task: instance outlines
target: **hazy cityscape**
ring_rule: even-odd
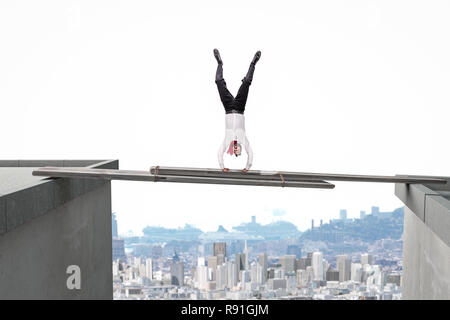
[[[391,212],[380,212],[378,207],[372,207],[371,212],[361,211],[359,219],[348,219],[346,209],[340,210],[338,217],[325,223],[321,219],[315,226],[315,220],[311,221],[311,228],[301,233],[296,226],[286,221],[278,221],[265,225],[259,224],[255,215],[250,220],[228,230],[221,226],[214,232],[204,232],[191,225],[176,229],[148,226],[144,228],[142,236],[119,236],[116,218],[113,213],[113,275],[114,299],[190,299],[194,300],[211,299],[290,299],[339,300],[401,300],[403,206]]]

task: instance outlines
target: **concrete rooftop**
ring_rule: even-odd
[[[87,179],[47,178],[32,175],[32,171],[40,167],[50,166],[63,167],[76,167],[118,169],[118,160],[0,160],[0,235],[14,229],[24,223],[38,217],[55,208],[75,198],[96,188],[106,182],[101,180]]]

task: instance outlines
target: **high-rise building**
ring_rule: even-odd
[[[340,212],[340,219],[342,220],[346,220],[347,218],[347,210],[345,209],[341,209]]]
[[[170,268],[171,283],[172,285],[183,286],[184,284],[184,267],[177,254],[175,253],[173,258],[172,261]]]
[[[292,272],[294,272],[296,267],[296,256],[294,255],[286,255],[279,258],[281,265],[284,270],[285,273]]]
[[[372,206],[371,209],[371,213],[374,217],[375,216],[378,214],[379,214],[380,210],[379,212],[379,207],[377,206]]]
[[[124,260],[126,259],[125,248],[123,239],[115,238],[116,239],[112,239],[112,251],[113,260],[121,259]]]
[[[339,281],[339,272],[340,271],[329,268],[326,273],[326,280],[329,281]]]
[[[112,235],[113,239],[116,238],[118,238],[118,227],[117,223],[116,214],[114,213],[112,213]]]
[[[267,254],[265,253],[261,253],[258,258],[258,262],[261,267],[262,273],[262,279],[261,283],[263,284],[266,282],[267,278],[267,269],[268,265]]]
[[[363,265],[367,264],[372,265],[373,263],[373,256],[371,254],[365,253],[366,254],[361,254],[361,264]]]
[[[202,289],[206,289],[207,288],[208,278],[208,267],[204,265],[198,265],[197,268],[196,272],[196,276],[197,284],[198,288]]]
[[[258,278],[258,273],[260,273],[261,267],[258,263],[254,262],[250,265],[250,272],[251,276],[250,276],[252,284],[253,283],[261,283]]]
[[[326,280],[326,273],[330,266],[328,262],[325,260],[323,260],[323,273],[322,280]]]
[[[228,261],[227,263],[226,261],[227,271],[227,287],[231,289],[237,285],[238,281],[238,276],[236,270],[236,264]]]
[[[198,255],[201,256],[205,256],[205,246],[203,245],[199,245],[198,248]]]
[[[307,283],[309,283],[313,281],[314,279],[314,271],[312,266],[308,266],[306,269],[306,279]]]
[[[267,279],[271,279],[275,277],[275,269],[271,267],[269,267],[268,270],[267,275]]]
[[[307,258],[301,258],[296,260],[296,270],[303,269],[301,270],[306,270],[306,266],[307,268],[306,262]]]
[[[285,279],[269,279],[268,284],[269,289],[273,290],[282,289],[286,289],[287,285],[287,280]]]
[[[241,281],[242,283],[249,282],[250,282],[251,278],[250,280],[251,275],[250,271],[246,270],[242,270],[241,273]]]
[[[363,272],[362,265],[359,263],[351,263],[351,280],[357,282],[361,282],[362,278],[362,270]]]
[[[323,256],[321,252],[314,252],[312,256],[312,267],[314,274],[314,280],[316,280],[320,281],[324,280],[323,277],[324,272],[323,271]]]
[[[218,261],[217,256],[208,256],[207,259],[208,269],[212,270],[210,271],[212,275],[212,281],[216,281],[216,270],[218,265]]]
[[[153,280],[153,264],[152,259],[146,259],[145,268],[145,276],[151,280]]]
[[[307,267],[312,265],[312,258],[313,252],[308,252],[307,255],[306,260],[305,264],[306,262],[306,267]]]
[[[362,210],[360,212],[360,219],[364,219],[366,216],[366,212]]]
[[[221,265],[221,264],[225,263],[226,260],[224,255],[222,254],[217,254],[217,265]]]
[[[198,266],[204,266],[206,265],[205,258],[206,257],[200,256],[199,256],[197,260],[198,260],[197,265]]]
[[[246,255],[237,253],[238,254],[235,254],[236,273],[236,277],[238,280],[239,281],[241,280],[240,275],[241,274],[240,271],[245,270],[245,256]]]
[[[213,245],[213,255],[215,256],[219,256],[217,255],[222,254],[225,258],[226,256],[226,243],[224,242],[214,242]]]
[[[351,279],[351,261],[347,255],[338,255],[337,258],[337,268],[339,272],[339,281],[342,282],[347,281]]]
[[[286,273],[283,268],[278,268],[274,269],[274,278],[284,278]]]
[[[216,275],[216,288],[220,290],[222,290],[226,288],[228,282],[227,279],[227,266],[225,263],[217,266]]]
[[[244,252],[242,253],[245,255],[244,258],[244,264],[245,270],[248,270],[249,269],[248,258],[248,253],[247,240],[245,240]]]

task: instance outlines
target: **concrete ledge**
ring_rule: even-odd
[[[395,195],[413,212],[423,221],[425,221],[425,213],[426,197],[429,195],[435,195],[439,196],[439,193],[423,185],[417,184],[411,184],[395,183]]]
[[[428,196],[426,199],[426,205],[425,224],[445,243],[450,247],[450,201],[446,199],[441,196]]]
[[[96,179],[47,178],[25,186],[22,188],[0,196],[0,235],[10,231],[25,223],[30,221],[58,207],[71,200],[100,187],[110,182]],[[82,165],[92,168],[118,169],[119,165],[118,160],[0,160],[0,167],[14,167],[14,165],[23,167],[46,166],[52,166],[56,164],[69,166]]]
[[[447,184],[428,184],[424,185],[418,184],[403,184],[399,183],[395,184],[395,194],[429,229],[447,245],[450,247],[450,203],[449,199],[450,189],[450,177],[440,177],[448,180]]]
[[[91,167],[91,166],[95,167],[101,163],[107,163],[107,162],[111,163],[118,162],[118,160],[105,160],[102,159],[98,160],[0,160],[0,167],[39,167],[46,166],[69,167]]]

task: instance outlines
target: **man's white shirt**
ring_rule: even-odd
[[[243,114],[235,113],[229,113],[225,115],[225,137],[221,146],[218,151],[218,159],[221,170],[224,168],[224,163],[223,156],[229,147],[231,143],[235,140],[244,147],[247,153],[248,157],[246,167],[247,171],[251,167],[253,158],[253,153],[248,140],[246,136],[245,129],[245,118]]]

